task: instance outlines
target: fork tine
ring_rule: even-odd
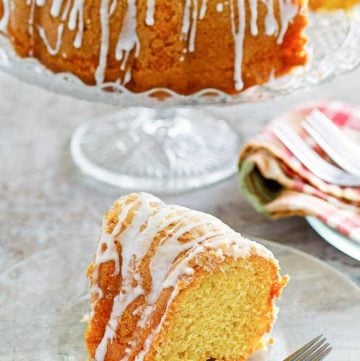
[[[328,348],[322,353],[317,357],[319,358],[313,361],[320,361],[324,359],[326,358],[324,357],[327,357],[332,350],[332,348],[330,347]]]
[[[314,110],[309,116],[312,121],[312,125],[322,132],[338,140],[350,153],[360,155],[360,147],[354,142],[350,139],[335,125],[333,121],[322,112],[318,110]]]
[[[290,149],[293,154],[307,167],[311,169],[312,165],[320,168],[333,176],[335,174],[339,172],[343,173],[341,170],[329,164],[325,169],[324,164],[324,160],[317,154],[287,125],[282,125],[284,126],[274,128],[275,133],[284,145]]]
[[[324,356],[322,356],[326,351],[327,353],[329,348],[331,349],[330,345],[328,342],[323,345],[311,355],[306,359],[303,361],[318,361],[320,357],[324,358]]]
[[[320,335],[318,336],[309,342],[301,348],[286,358],[284,361],[296,361],[296,359],[300,356],[315,344],[324,336],[322,335]]]
[[[312,361],[313,359],[314,354],[317,350],[323,346],[326,341],[326,338],[323,338],[323,337],[319,340],[306,351],[302,353],[299,357],[294,360],[295,361]]]
[[[354,175],[360,177],[360,166],[358,160],[360,157],[360,152],[358,153],[353,148],[357,147],[356,145],[352,146],[349,144],[349,140],[342,134],[340,130],[332,130],[332,127],[336,127],[325,115],[318,111],[314,111],[308,116],[302,124],[304,128],[318,144],[341,168]]]
[[[322,344],[318,344],[312,351],[312,352],[305,356],[308,356],[304,358],[298,361],[313,361],[318,359],[330,346],[330,344],[324,339]]]
[[[309,169],[320,178],[329,183],[345,186],[356,186],[360,185],[360,179],[345,172],[322,159],[308,144],[304,142],[296,132],[291,129],[291,127],[285,124],[278,125],[274,127],[274,133],[283,144]]]

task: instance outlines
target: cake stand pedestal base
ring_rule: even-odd
[[[216,118],[209,112],[203,110],[185,109],[153,109],[136,107],[123,110],[94,118],[80,126],[73,134],[71,145],[71,151],[74,162],[82,171],[100,181],[120,188],[165,193],[174,193],[205,186],[215,183],[228,177],[236,172],[239,147],[239,141],[237,135],[224,120]]]

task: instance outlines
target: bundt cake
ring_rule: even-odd
[[[236,93],[250,86],[268,81],[270,77],[286,74],[295,67],[306,63],[304,28],[307,22],[306,15],[307,0],[0,0],[3,9],[0,30],[7,32],[13,46],[21,57],[35,57],[53,72],[71,72],[87,83],[103,86],[110,82],[116,82],[135,92],[139,92],[158,87],[165,87],[182,94],[190,94],[205,88],[215,88],[230,93]]]
[[[136,360],[179,361],[233,360],[244,361],[269,341],[268,335],[276,318],[276,307],[274,303],[288,279],[279,275],[279,267],[271,252],[262,246],[244,238],[217,219],[209,215],[178,206],[164,204],[161,200],[149,194],[139,193],[126,196],[119,199],[105,217],[94,262],[88,267],[88,276],[91,282],[91,304],[92,310],[86,334],[86,343],[90,360],[103,361]]]

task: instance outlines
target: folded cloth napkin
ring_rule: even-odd
[[[260,212],[273,218],[277,218],[297,215],[315,217],[330,227],[350,238],[360,242],[360,187],[342,187],[324,182],[307,169],[277,138],[272,130],[276,122],[287,122],[316,152],[325,158],[327,157],[302,128],[301,123],[305,116],[315,109],[322,111],[338,126],[342,128],[350,137],[360,144],[360,108],[337,102],[326,102],[315,104],[308,104],[284,114],[274,120],[258,135],[249,141],[241,151],[239,169],[241,189],[251,204]]]

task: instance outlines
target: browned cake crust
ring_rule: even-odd
[[[231,26],[231,13],[229,5],[224,5],[222,12],[217,10],[218,0],[208,0],[206,14],[203,19],[197,21],[194,52],[183,53],[189,42],[181,40],[181,30],[183,22],[184,0],[155,0],[155,22],[152,27],[145,24],[147,0],[137,0],[137,32],[140,44],[140,53],[135,57],[135,50],[131,50],[125,69],[122,71],[120,62],[115,58],[116,46],[127,9],[127,0],[119,0],[115,10],[110,19],[110,38],[104,82],[121,81],[127,88],[135,92],[140,92],[157,87],[163,87],[171,89],[182,94],[189,94],[207,88],[217,88],[229,93],[235,93],[234,80],[234,67],[235,61],[234,38]],[[74,48],[75,31],[68,29],[67,22],[50,14],[51,1],[47,1],[44,6],[28,6],[25,0],[12,0],[14,4],[12,8],[8,30],[13,46],[22,57],[33,56],[55,72],[71,72],[89,84],[95,84],[95,73],[98,66],[102,30],[100,15],[101,0],[85,0],[84,13],[84,32],[81,48]],[[268,81],[271,75],[279,76],[288,73],[293,67],[305,64],[306,58],[304,47],[306,40],[302,32],[307,23],[305,11],[301,10],[306,0],[293,0],[294,5],[298,5],[298,12],[289,24],[283,41],[278,45],[278,36],[282,22],[279,9],[279,0],[274,0],[275,15],[279,28],[277,34],[272,36],[264,35],[265,28],[264,24],[267,10],[263,2],[258,1],[258,35],[252,36],[250,30],[250,21],[251,15],[248,3],[246,1],[246,31],[242,67],[242,76],[245,88]],[[59,23],[65,24],[61,42],[57,53],[51,56],[39,33],[39,26],[45,30],[47,38],[53,49],[56,44]],[[131,71],[131,78],[129,82],[124,81],[125,73]],[[235,8],[235,26],[239,27],[238,16]],[[33,22],[29,24],[33,12]],[[67,5],[64,0],[62,6]]]

